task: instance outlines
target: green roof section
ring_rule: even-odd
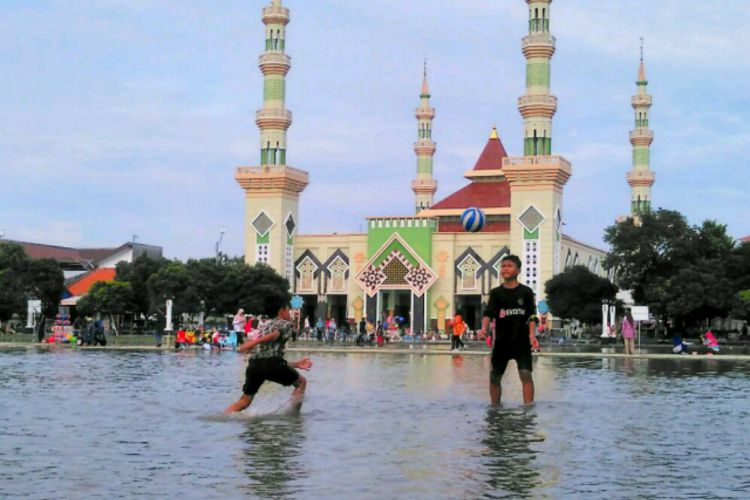
[[[379,251],[380,255],[387,254],[396,249],[403,250],[404,256],[410,259],[414,259],[398,240],[392,241],[388,248],[380,249],[396,234],[425,262],[429,265],[432,255],[432,236],[436,229],[436,223],[434,219],[415,217],[395,217],[393,218],[374,218],[368,220],[368,259],[372,258]]]

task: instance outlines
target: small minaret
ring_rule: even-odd
[[[649,110],[652,104],[652,98],[647,92],[647,82],[643,57],[643,39],[641,39],[641,56],[637,82],[637,93],[632,98],[632,106],[635,111],[635,129],[630,131],[630,142],[633,148],[632,161],[632,168],[627,175],[627,181],[631,188],[631,216],[635,218],[651,209],[651,188],[655,181],[655,174],[650,168],[650,146],[653,141],[654,133],[649,127]]]
[[[256,123],[260,131],[260,165],[253,167],[238,167],[235,178],[245,192],[246,207],[245,222],[245,261],[249,264],[261,263],[268,265],[293,282],[293,248],[298,220],[298,208],[299,196],[308,184],[308,172],[287,166],[287,132],[292,122],[292,113],[285,108],[286,76],[291,66],[290,58],[285,53],[286,27],[290,21],[289,9],[282,6],[281,0],[272,0],[271,5],[263,8],[262,19],[265,26],[265,51],[260,57],[259,65],[264,77],[263,94],[263,107],[256,112]]]
[[[436,151],[436,144],[432,140],[432,123],[435,116],[435,109],[430,106],[430,96],[427,78],[427,65],[425,60],[423,81],[420,96],[421,102],[420,107],[415,111],[418,124],[418,141],[414,144],[414,149],[417,156],[417,176],[412,182],[412,189],[415,194],[415,201],[416,213],[432,207],[434,195],[437,189],[437,182],[433,177],[433,158]]]
[[[526,0],[529,7],[529,35],[523,39],[522,48],[526,61],[526,95],[519,99],[518,106],[524,121],[524,156],[546,156],[551,155],[552,147],[552,119],[557,109],[557,99],[550,94],[550,67],[551,59],[555,51],[555,39],[550,34],[550,4],[552,0]]]

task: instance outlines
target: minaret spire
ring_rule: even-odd
[[[643,38],[641,36],[641,56],[637,81],[637,93],[632,98],[632,106],[635,112],[635,127],[630,133],[630,142],[633,148],[632,161],[632,167],[627,176],[628,183],[631,187],[631,216],[636,217],[651,210],[651,188],[655,181],[655,174],[650,168],[650,147],[653,141],[654,133],[649,127],[649,111],[653,101],[647,90],[648,82],[646,78],[644,60]]]
[[[435,109],[430,106],[430,97],[427,73],[427,61],[425,57],[423,79],[420,95],[420,107],[415,111],[418,124],[418,139],[414,146],[417,157],[417,174],[412,183],[412,189],[415,194],[415,207],[417,213],[432,206],[435,193],[437,189],[437,183],[433,177],[433,159],[436,149],[436,145],[432,140],[432,123],[435,116]]]
[[[552,151],[552,120],[557,108],[557,99],[550,94],[550,62],[555,50],[555,39],[550,33],[550,5],[553,0],[526,0],[529,7],[529,34],[523,39],[522,48],[526,61],[526,95],[520,98],[518,104],[519,110],[524,120],[524,156],[550,156]]]

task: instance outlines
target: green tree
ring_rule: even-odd
[[[660,210],[642,215],[640,226],[629,220],[606,228],[605,239],[612,247],[604,263],[608,269],[614,269],[617,284],[632,291],[634,299],[637,303],[649,305],[654,314],[664,319],[672,318],[678,326],[690,326],[714,317],[727,315],[737,300],[737,292],[742,289],[739,282],[731,277],[731,267],[742,269],[742,259],[734,245],[734,240],[728,235],[726,226],[713,221],[705,221],[701,226],[691,227],[679,212],[667,210]]]
[[[64,291],[64,278],[63,273],[57,262],[51,259],[32,260],[27,255],[22,246],[15,243],[4,242],[0,244],[0,321],[6,321],[11,318],[13,314],[22,314],[26,312],[27,300],[32,299],[42,300],[42,314],[46,317],[51,317],[56,314]]]
[[[0,321],[6,321],[10,319],[14,313],[23,313],[26,309],[26,295],[25,276],[27,271],[29,259],[20,245],[13,243],[4,242],[0,244]]]
[[[42,305],[42,314],[46,317],[52,317],[56,315],[65,289],[64,282],[64,275],[58,263],[53,259],[41,259],[39,260],[31,260],[28,265],[25,278],[27,297],[36,299],[41,301]]]
[[[175,260],[168,262],[149,278],[147,282],[151,307],[155,311],[162,317],[165,313],[165,303],[167,299],[173,299],[173,315],[177,318],[183,314],[195,314],[201,311],[200,296],[195,287],[201,285],[195,282],[184,263]]]
[[[164,258],[154,259],[146,255],[141,255],[132,262],[121,262],[116,265],[116,279],[117,281],[130,283],[133,296],[133,312],[138,316],[148,317],[154,311],[152,307],[148,286],[148,279],[169,262]]]
[[[262,314],[276,314],[268,311],[268,305],[278,303],[279,301],[288,303],[291,298],[288,281],[267,265],[259,264],[252,266],[237,262],[228,266],[228,272],[220,284],[221,293],[219,300],[218,307],[226,313],[235,313],[241,306],[247,313]]]
[[[77,306],[80,312],[89,315],[96,313],[104,314],[108,316],[116,334],[118,333],[118,328],[122,315],[132,311],[133,301],[133,295],[130,283],[114,281],[115,282],[98,282],[93,285],[86,296],[79,301]]]
[[[600,277],[583,266],[578,265],[570,268],[547,281],[545,285],[545,292],[550,310],[555,316],[566,319],[575,319],[590,324],[596,324],[601,322],[602,312],[602,303],[606,301],[610,302],[614,300],[618,291],[618,287],[605,278]]]
[[[608,227],[605,231],[605,241],[612,247],[604,262],[604,267],[615,270],[615,282],[621,287],[632,291],[634,300],[638,303],[656,306],[660,313],[666,313],[665,305],[657,302],[652,293],[653,283],[661,282],[684,266],[685,262],[690,260],[685,252],[692,253],[691,246],[695,233],[681,214],[675,211],[661,209],[655,212],[646,213],[641,216],[641,224],[637,226],[632,219]]]

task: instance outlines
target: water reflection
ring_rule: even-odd
[[[302,416],[278,417],[254,420],[248,423],[247,428],[240,438],[245,445],[242,458],[245,474],[250,481],[248,488],[251,493],[260,497],[287,498],[300,494],[299,482],[307,476],[307,472],[300,459],[305,443],[305,425]]]
[[[486,487],[483,496],[491,498],[516,497],[529,497],[540,484],[540,475],[535,463],[537,452],[533,448],[533,444],[544,440],[539,434],[536,423],[536,414],[534,409],[515,409],[489,408],[484,421],[484,436],[482,443],[485,448],[480,461]]]

